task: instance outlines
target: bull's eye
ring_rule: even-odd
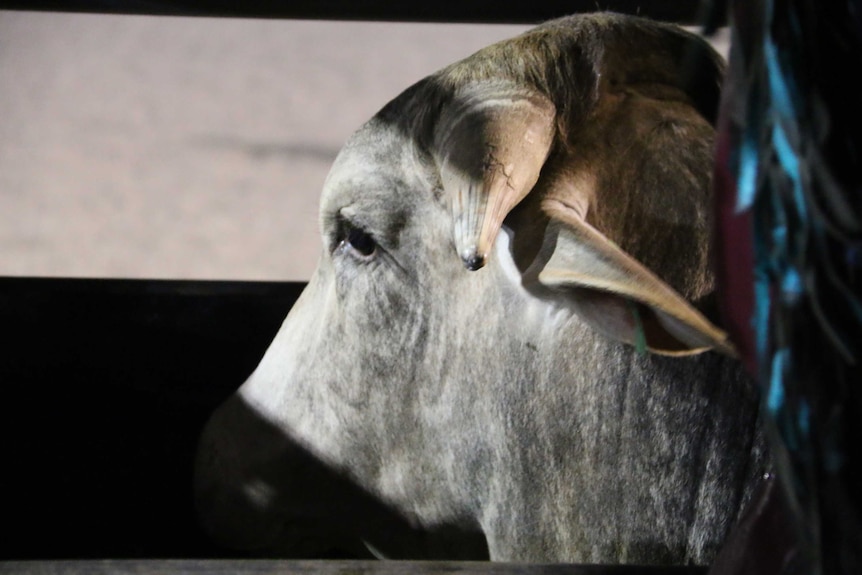
[[[369,233],[357,228],[352,228],[348,233],[346,240],[354,250],[363,256],[368,257],[374,254],[376,247],[376,243]]]
[[[340,240],[337,249],[349,252],[354,256],[363,259],[368,259],[374,256],[377,249],[377,245],[373,237],[369,233],[358,227],[353,226],[345,222],[341,222]]]

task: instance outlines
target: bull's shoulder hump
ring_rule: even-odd
[[[693,46],[705,52],[710,59],[721,59],[702,38],[677,26],[634,16],[605,12],[569,16],[549,21],[512,38],[491,45],[415,83],[386,105],[371,122],[393,126],[420,142],[426,142],[441,109],[462,90],[481,82],[505,83],[536,91],[552,103],[560,116],[559,125],[572,127],[584,119],[604,94],[624,89],[626,85],[650,83],[678,86],[682,80],[686,49]]]
[[[431,83],[455,90],[469,83],[488,81],[495,82],[504,80],[527,87],[534,88],[548,96],[559,92],[561,80],[578,80],[572,83],[584,88],[594,77],[593,63],[601,46],[600,35],[601,19],[580,15],[554,20],[529,30],[518,36],[501,41],[486,47],[466,58],[448,66],[432,76]]]
[[[445,68],[430,78],[432,84],[454,89],[471,82],[504,80],[535,89],[549,98],[560,109],[567,109],[575,99],[596,98],[601,91],[631,84],[654,83],[678,84],[682,76],[681,71],[692,48],[703,53],[717,69],[722,69],[722,59],[703,38],[678,26],[635,16],[604,12],[588,14],[578,14],[549,21],[513,38],[501,41]]]

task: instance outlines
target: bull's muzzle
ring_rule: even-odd
[[[201,526],[218,543],[234,549],[254,549],[269,546],[281,535],[280,519],[275,508],[277,494],[266,478],[277,461],[276,451],[283,443],[278,434],[244,405],[238,396],[234,396],[215,411],[206,426],[200,440],[195,466],[195,504]]]
[[[488,559],[487,545],[481,533],[446,525],[426,530],[357,485],[342,473],[323,462],[253,411],[237,394],[216,410],[203,430],[195,465],[195,503],[201,526],[215,541],[228,548],[253,551],[262,555],[295,558],[372,557],[363,541],[387,557],[408,559],[437,558]]]

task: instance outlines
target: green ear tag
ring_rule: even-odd
[[[635,302],[628,300],[627,301],[635,322],[635,347],[638,354],[642,355],[646,354],[647,349],[646,346],[646,338],[640,313]]]

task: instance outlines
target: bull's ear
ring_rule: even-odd
[[[589,114],[566,128],[566,146],[557,146],[536,187],[543,213],[550,221],[532,279],[559,293],[589,324],[615,339],[662,354],[681,355],[715,349],[733,356],[734,350],[725,333],[709,321],[691,302],[707,299],[714,283],[709,268],[709,216],[714,130],[707,113],[712,99],[688,88],[685,57],[690,44],[702,47],[708,57],[713,54],[706,44],[689,34],[646,35],[605,52],[595,105]],[[721,76],[720,60],[714,59],[709,67],[709,86],[716,88]]]
[[[576,308],[577,313],[597,330],[615,339],[664,355],[685,355],[699,353],[713,348],[730,355],[735,353],[725,333],[713,324],[678,293],[654,273],[625,252],[582,218],[577,210],[557,199],[545,199],[543,209],[550,219],[541,253],[542,266],[537,281],[552,290],[561,292],[568,303]]]
[[[537,92],[506,82],[479,82],[462,87],[441,112],[435,126],[433,152],[444,190],[452,203],[454,241],[459,255],[468,269],[474,270],[483,266],[504,219],[511,209],[527,195],[536,182],[552,144],[555,132],[555,108],[552,102]]]

